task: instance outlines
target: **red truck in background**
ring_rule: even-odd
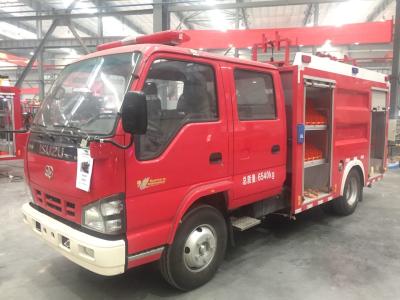
[[[19,159],[24,158],[24,147],[26,143],[27,135],[22,133],[17,133],[19,128],[23,127],[23,116],[21,110],[20,95],[20,91],[18,88],[10,86],[0,86],[0,161]]]
[[[162,274],[169,283],[182,290],[191,290],[210,280],[223,260],[226,248],[234,230],[245,230],[257,225],[268,214],[279,212],[291,217],[318,205],[342,215],[352,214],[362,197],[363,187],[383,178],[386,164],[389,84],[385,75],[328,59],[297,52],[293,66],[277,67],[270,64],[227,57],[175,46],[186,36],[179,32],[164,32],[99,46],[99,50],[67,66],[56,80],[31,127],[25,162],[26,178],[34,199],[22,207],[24,220],[36,234],[70,260],[89,270],[102,275],[115,275],[137,266],[159,260]]]

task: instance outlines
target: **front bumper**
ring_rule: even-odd
[[[75,229],[38,211],[27,202],[22,207],[24,222],[30,226],[33,231],[40,236],[51,246],[63,255],[75,263],[95,273],[108,276],[124,273],[125,269],[125,262],[126,256],[124,240],[107,240],[95,237]]]

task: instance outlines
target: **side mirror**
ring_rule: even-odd
[[[140,92],[127,92],[124,98],[121,108],[121,116],[123,129],[127,132],[133,134],[145,134],[147,129],[147,108],[146,97],[144,93]]]

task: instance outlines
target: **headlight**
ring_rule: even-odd
[[[125,219],[124,202],[124,194],[118,194],[100,200],[90,204],[83,208],[82,218],[82,222],[83,226],[96,231],[107,234],[121,234],[124,230]]]

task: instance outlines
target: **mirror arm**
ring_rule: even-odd
[[[126,145],[122,145],[112,140],[101,139],[97,138],[90,139],[90,141],[92,141],[102,143],[109,143],[117,147],[118,148],[123,149],[125,150],[129,148],[133,145],[134,139],[133,135],[131,135],[130,142]]]

